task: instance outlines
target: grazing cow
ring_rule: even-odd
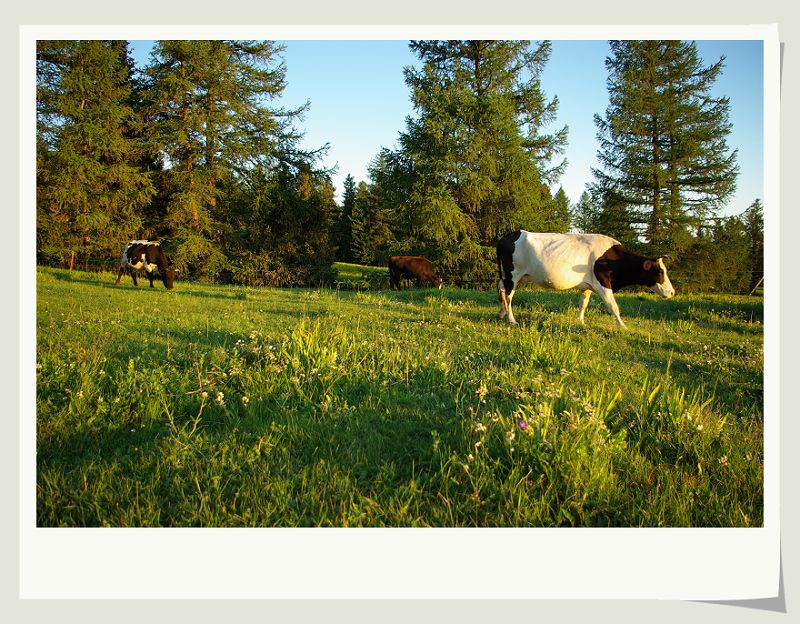
[[[500,308],[498,319],[507,318],[511,324],[517,324],[511,309],[511,304],[515,289],[520,284],[530,282],[544,287],[559,290],[577,288],[582,291],[579,307],[579,320],[584,323],[584,313],[592,293],[598,294],[621,328],[625,327],[613,294],[625,286],[641,285],[666,298],[674,297],[675,291],[670,281],[662,256],[657,258],[644,257],[625,250],[617,240],[601,234],[532,233],[525,231],[516,231],[501,238],[497,244],[497,259],[500,278],[498,286]]]
[[[417,285],[424,284],[428,284],[441,288],[443,280],[437,276],[430,261],[422,256],[390,256],[389,263],[390,285],[392,289],[400,290],[400,280],[404,278],[416,280]]]
[[[169,268],[166,257],[158,242],[143,240],[135,240],[127,243],[123,249],[120,261],[119,273],[114,285],[119,285],[122,277],[126,270],[130,272],[135,286],[138,286],[137,275],[138,270],[144,269],[150,282],[150,287],[153,287],[154,273],[158,273],[167,289],[172,289],[178,274],[177,270]]]

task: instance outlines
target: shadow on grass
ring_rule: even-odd
[[[141,423],[134,408],[129,421],[97,422],[90,429],[40,437],[37,444],[37,472],[59,473],[67,488],[83,495],[64,495],[39,489],[38,526],[121,524],[121,512],[98,503],[115,484],[88,483],[95,478],[141,482],[143,491],[162,492],[165,500],[174,496],[174,490],[210,491],[213,482],[233,470],[238,476],[227,489],[217,492],[219,507],[235,508],[240,492],[235,485],[244,476],[253,488],[269,490],[269,483],[284,482],[293,494],[285,501],[277,503],[282,521],[273,526],[298,526],[337,523],[338,496],[374,501],[377,508],[387,510],[402,504],[400,493],[414,481],[426,493],[422,497],[428,504],[440,487],[441,467],[455,451],[463,454],[467,445],[461,420],[455,416],[453,397],[440,391],[439,404],[421,402],[414,380],[378,385],[360,376],[340,381],[331,391],[336,398],[327,404],[324,386],[310,384],[301,396],[264,397],[245,409],[237,406],[229,411],[210,403],[193,432],[199,399],[170,399],[173,422],[164,414]],[[193,499],[188,508],[160,508],[160,523],[171,526],[214,524]],[[302,493],[312,475],[322,464],[348,486],[349,491],[327,492],[304,501]],[[432,369],[423,371],[425,389],[448,386],[442,374]],[[255,463],[244,458],[268,439],[280,449],[260,456]],[[367,525],[391,524],[393,518],[376,513]],[[434,512],[424,523],[444,523]],[[437,446],[431,433],[436,432]],[[342,518],[343,524],[354,521]]]

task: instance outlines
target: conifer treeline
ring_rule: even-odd
[[[279,106],[287,75],[279,44],[269,41],[157,41],[146,68],[136,70],[125,41],[39,41],[37,45],[37,248],[39,263],[62,264],[75,255],[87,264],[114,261],[126,239],[158,238],[182,275],[256,285],[313,285],[334,281],[333,260],[382,265],[395,252],[430,256],[451,282],[491,282],[494,275],[494,242],[503,232],[517,228],[542,231],[599,230],[641,250],[670,254],[676,261],[674,281],[712,289],[746,290],[760,270],[763,218],[759,201],[740,219],[719,219],[714,216],[736,187],[736,153],[727,148],[729,102],[708,93],[725,60],[704,69],[692,43],[667,41],[611,42],[608,61],[610,104],[604,118],[596,117],[602,167],[575,207],[562,189],[550,195],[564,169],[568,129],[546,130],[556,118],[559,98],[542,93],[540,78],[552,52],[549,41],[411,41],[420,66],[404,69],[414,108],[395,149],[382,148],[369,164],[367,182],[346,177],[340,203],[335,202],[331,174],[319,164],[328,145],[313,151],[300,149],[303,108],[289,111]]]

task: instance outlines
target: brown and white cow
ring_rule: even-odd
[[[557,290],[576,288],[582,291],[579,307],[579,320],[584,323],[584,313],[592,293],[598,294],[621,327],[625,327],[613,294],[626,286],[641,285],[666,298],[674,297],[675,291],[668,276],[663,256],[655,258],[645,257],[625,250],[619,241],[601,234],[532,233],[525,231],[516,231],[501,238],[497,244],[497,259],[500,276],[498,287],[500,308],[498,319],[507,318],[511,324],[517,324],[511,308],[512,297],[518,284],[531,283]]]
[[[441,288],[443,281],[434,271],[432,263],[427,259],[421,256],[390,256],[389,261],[389,265],[390,285],[392,289],[400,290],[400,281],[405,278],[416,280],[417,285],[424,284],[428,284]]]
[[[143,269],[146,273],[152,289],[155,272],[159,275],[167,289],[172,289],[179,272],[169,267],[166,257],[158,242],[145,240],[135,240],[127,243],[123,249],[120,261],[119,273],[114,285],[119,285],[122,277],[126,271],[130,272],[135,286],[138,286],[137,277],[137,272]]]

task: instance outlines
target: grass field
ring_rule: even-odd
[[[42,526],[760,526],[763,521],[763,311],[760,297],[681,295],[667,302],[649,294],[620,293],[617,298],[629,331],[619,331],[594,297],[583,327],[576,320],[577,293],[521,291],[514,300],[518,329],[497,320],[495,293],[453,289],[369,290],[254,289],[178,282],[174,291],[133,285],[129,278],[115,288],[113,275],[39,269],[37,273],[37,523]]]

